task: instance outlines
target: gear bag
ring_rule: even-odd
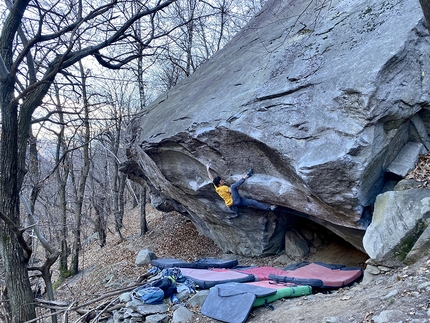
[[[164,292],[161,288],[157,287],[151,287],[143,286],[136,289],[132,292],[133,297],[134,297],[139,300],[146,304],[162,304],[165,296]]]

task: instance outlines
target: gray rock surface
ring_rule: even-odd
[[[410,142],[405,145],[399,153],[394,160],[387,168],[387,172],[392,173],[399,176],[403,178],[412,170],[414,169],[417,163],[419,155],[427,152],[423,144],[418,142]]]
[[[417,240],[411,249],[406,256],[405,262],[408,263],[413,263],[417,261],[419,259],[425,256],[428,256],[430,252],[430,227],[427,226]]]
[[[187,300],[187,305],[193,307],[202,306],[207,297],[209,293],[209,290],[199,290],[196,295],[193,296]]]
[[[126,303],[126,306],[127,310],[133,311],[140,314],[144,316],[155,314],[160,314],[165,313],[169,310],[166,304],[143,304],[141,301],[134,299],[129,302]]]
[[[305,257],[309,253],[310,249],[307,241],[295,230],[287,230],[285,237],[285,251],[288,257],[294,260],[299,261]]]
[[[400,266],[405,260],[410,261],[416,260],[426,254],[428,249],[430,234],[427,228],[430,215],[430,190],[421,188],[413,188],[408,190],[394,191],[387,192],[378,196],[375,204],[375,208],[372,222],[367,229],[363,239],[363,243],[366,251],[370,258],[379,264],[390,266]]]
[[[148,249],[143,249],[141,250],[140,250],[136,258],[135,262],[136,266],[140,267],[142,266],[149,265],[151,264],[151,260],[153,260],[157,258],[155,254],[152,250]]]
[[[324,226],[361,250],[364,229],[369,222],[376,196],[381,193],[387,181],[388,168],[405,146],[421,144],[428,149],[430,143],[425,126],[429,124],[429,112],[423,108],[429,104],[430,49],[428,33],[423,24],[421,8],[417,0],[400,0],[395,2],[334,0],[321,7],[319,2],[309,0],[299,1],[269,0],[264,9],[222,50],[216,54],[190,77],[160,97],[132,122],[129,131],[128,161],[121,167],[133,180],[149,183],[153,203],[163,210],[176,210],[188,216],[202,233],[211,238],[226,252],[248,255],[272,254],[283,250],[285,231],[299,216]],[[230,184],[252,166],[256,173],[243,186],[242,195],[281,207],[275,213],[243,209],[241,216],[233,218],[207,178],[205,165],[212,161],[212,169]]]
[[[193,320],[194,314],[184,306],[179,306],[173,313],[172,322],[175,323],[183,323],[192,322]]]
[[[149,323],[168,323],[169,319],[169,316],[165,314],[153,314],[155,315],[150,315],[146,317],[144,322]]]
[[[387,323],[402,322],[404,321],[397,319],[403,314],[401,311],[397,310],[387,310],[382,312],[378,315],[373,317],[373,321],[376,323]]]

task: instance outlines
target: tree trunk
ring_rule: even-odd
[[[84,126],[83,140],[84,138],[83,151],[83,167],[76,196],[75,207],[75,225],[73,249],[71,264],[71,274],[76,275],[79,270],[79,258],[81,247],[81,235],[82,213],[83,203],[88,175],[90,167],[89,152],[90,131],[89,120],[89,105],[86,88],[86,77],[82,63],[79,61],[82,84],[82,91],[84,102],[84,116],[83,120]]]
[[[33,319],[36,317],[33,297],[27,271],[27,259],[23,254],[23,250],[15,237],[15,233],[5,227],[4,221],[0,224],[0,229],[2,236],[1,252],[4,268],[8,299],[10,303],[12,322],[15,323],[21,323],[25,321]],[[6,209],[4,203],[1,209]]]
[[[72,256],[70,268],[70,272],[72,276],[78,274],[79,270],[79,257],[81,249],[81,235],[82,213],[82,203],[76,202],[75,207],[75,227],[73,237],[73,243]]]
[[[93,198],[93,206],[95,210],[96,215],[95,224],[95,229],[99,236],[99,243],[100,247],[104,247],[106,243],[106,236],[107,238],[106,230],[107,232],[106,224],[106,220],[105,211],[103,206],[105,205],[105,197],[101,197],[97,195],[96,194]]]
[[[120,184],[120,176],[119,172],[118,165],[115,161],[114,174],[114,179],[113,200],[114,214],[115,228],[122,242],[124,239],[122,235],[121,230],[123,226],[123,214],[121,214],[120,201],[120,197],[119,199],[120,194],[119,190]]]
[[[126,186],[127,176],[126,174],[121,172],[118,170],[120,182],[119,189],[119,211],[121,223],[123,223],[123,220],[125,212],[125,190]]]
[[[56,108],[58,112],[59,122],[61,124],[60,131],[57,135],[55,161],[57,165],[55,172],[59,194],[59,208],[61,228],[60,242],[61,248],[59,266],[60,276],[64,278],[68,277],[70,274],[68,270],[68,264],[67,260],[68,256],[68,249],[67,238],[68,234],[67,223],[67,200],[66,196],[67,194],[66,189],[69,172],[69,164],[68,166],[69,159],[67,155],[67,148],[64,135],[65,128],[64,123],[64,116],[60,96],[59,89],[56,83],[54,83],[55,96],[56,102]]]
[[[125,205],[124,196],[125,185],[126,175],[119,171],[119,161],[118,156],[121,138],[122,116],[122,111],[119,110],[115,110],[115,132],[113,137],[111,141],[111,151],[113,155],[112,162],[113,160],[113,201],[115,224],[116,229],[122,242],[124,239],[122,235],[121,230],[123,227],[124,205]]]
[[[148,230],[147,222],[146,217],[146,187],[141,185],[140,192],[140,236],[143,236]]]
[[[18,140],[18,119],[17,114],[18,108],[16,104],[11,104],[13,91],[13,80],[8,79],[0,84],[0,105],[2,121],[2,129],[0,145],[0,189],[0,195],[2,198],[0,205],[0,211],[11,220],[16,228],[20,228],[19,195],[19,191],[22,183],[19,165]],[[27,266],[30,254],[25,254],[23,247],[19,242],[17,236],[4,221],[0,221],[0,236],[1,255],[3,262],[8,297],[10,302],[12,321],[14,323],[20,323],[32,319],[36,317],[35,310],[31,288],[27,271]],[[28,129],[23,134],[28,139]]]
[[[136,196],[135,192],[138,192],[140,189],[140,184],[130,181],[127,184],[127,180],[126,178],[126,182],[129,194],[131,195],[132,205],[131,207],[134,209],[135,208],[141,203],[139,201],[140,197],[138,196]]]

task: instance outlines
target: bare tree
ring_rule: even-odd
[[[162,45],[163,50],[160,54],[161,59],[158,60],[155,68],[159,83],[163,91],[169,89],[177,84],[181,80],[189,76],[203,63],[219,50],[237,33],[262,6],[264,1],[217,0],[212,1],[183,0],[177,2],[168,8],[175,24],[181,26],[167,37]]]
[[[2,8],[6,13],[0,36],[0,99],[2,135],[0,147],[0,196],[2,200],[0,207],[0,233],[2,237],[0,244],[1,254],[4,264],[8,294],[14,323],[22,322],[35,318],[35,307],[27,272],[27,265],[31,251],[22,236],[19,202],[19,195],[26,172],[26,154],[32,118],[43,101],[57,75],[84,58],[93,55],[102,67],[119,68],[138,56],[128,44],[133,35],[128,32],[133,24],[140,19],[145,19],[149,28],[144,40],[132,39],[141,42],[148,48],[151,41],[164,35],[169,31],[159,29],[163,14],[162,10],[175,0],[157,1],[148,4],[132,16],[127,16],[128,1],[122,2],[112,1],[95,6],[95,4],[82,1],[52,2],[48,0],[43,3],[29,0],[16,0],[12,3],[7,1],[7,8]],[[77,46],[80,39],[85,47]],[[108,47],[116,50],[107,51]]]
[[[67,239],[68,235],[67,216],[67,181],[69,177],[69,172],[70,168],[69,163],[69,158],[67,154],[68,149],[65,137],[65,122],[63,110],[60,98],[59,88],[57,84],[54,84],[56,110],[57,108],[60,129],[56,134],[57,140],[55,154],[55,176],[57,180],[59,199],[59,210],[61,222],[61,229],[60,246],[61,244],[60,263],[59,268],[61,277],[64,278],[69,275],[67,258],[68,254],[68,246]]]
[[[82,61],[78,61],[81,80],[84,114],[82,118],[83,128],[81,136],[82,142],[83,166],[77,183],[76,180],[76,174],[72,173],[73,182],[75,183],[74,187],[75,191],[75,199],[74,216],[75,214],[74,232],[72,256],[70,269],[72,275],[76,275],[79,270],[79,258],[81,247],[81,234],[82,212],[87,179],[88,177],[90,166],[89,150],[91,133],[90,135],[89,106],[89,102],[87,92],[87,86],[86,84],[87,78]]]

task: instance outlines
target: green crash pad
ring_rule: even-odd
[[[252,305],[254,307],[263,306],[282,298],[290,298],[303,296],[312,294],[312,287],[305,285],[298,285],[283,283],[277,283],[273,281],[259,281],[257,282],[244,283],[243,285],[249,285],[263,287],[272,289],[276,289],[276,293],[271,295],[256,297]]]

